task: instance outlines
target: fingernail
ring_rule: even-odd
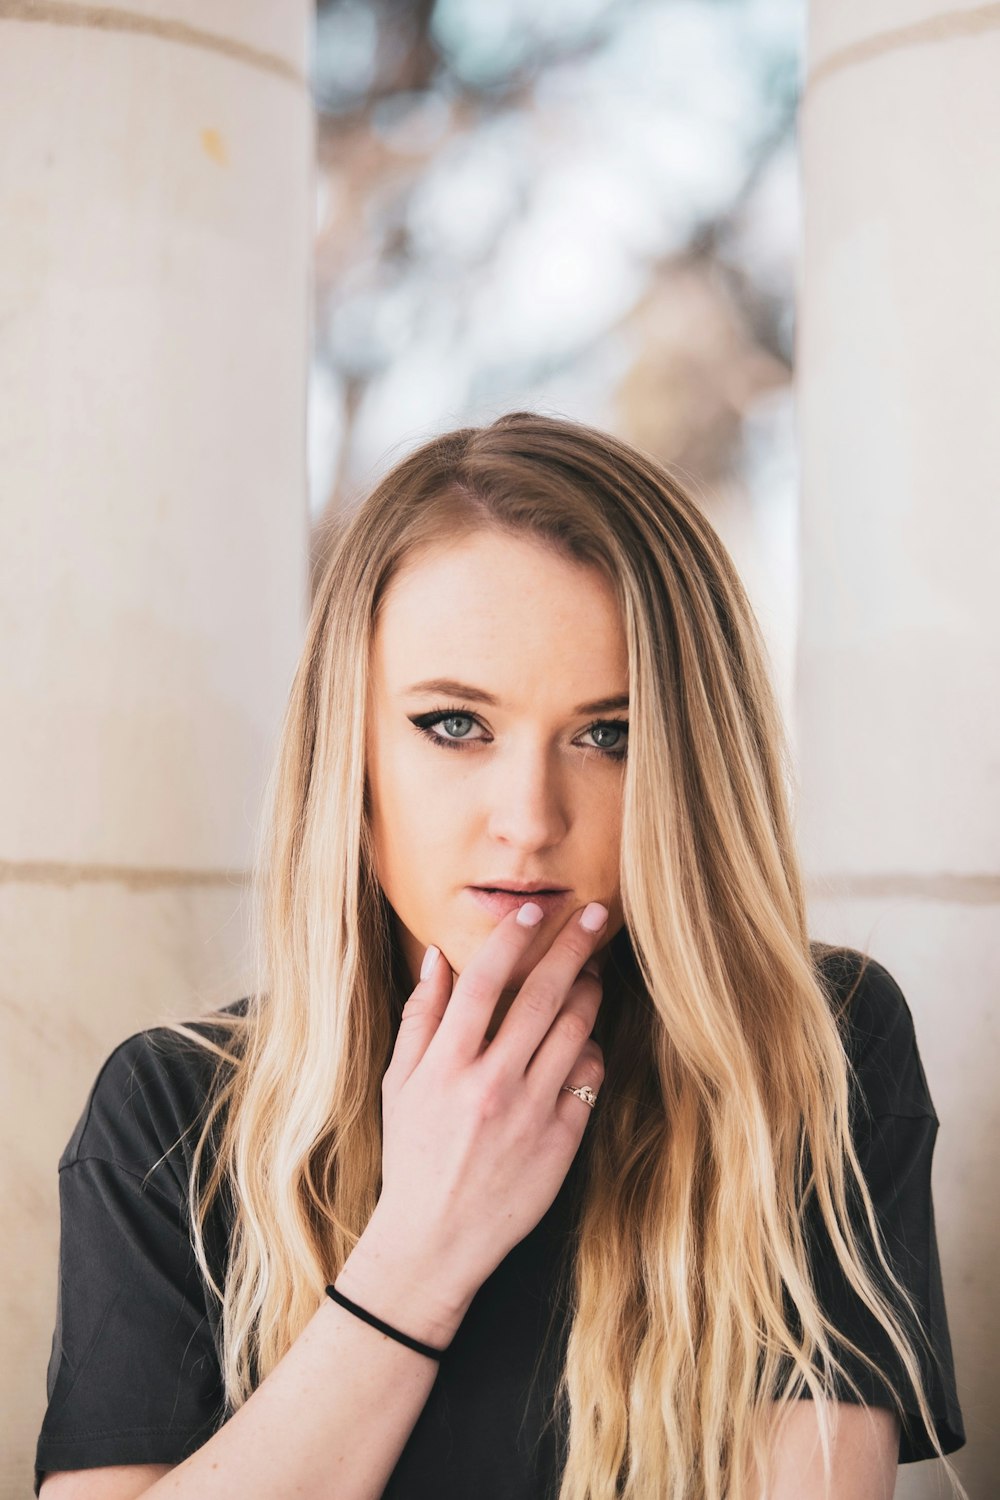
[[[597,959],[591,958],[583,965],[584,970],[592,974],[596,977],[601,977],[601,972],[596,960]]]
[[[431,945],[426,950],[423,959],[420,972],[420,977],[421,981],[425,981],[430,977],[434,970],[440,950],[437,946]]]
[[[537,903],[527,902],[520,906],[517,913],[516,922],[521,925],[530,927],[538,924],[544,916],[544,911]]]
[[[608,910],[599,903],[590,903],[580,915],[580,925],[590,932],[598,932],[608,919]]]

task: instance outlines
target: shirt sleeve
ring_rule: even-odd
[[[188,1230],[182,1175],[175,1165],[157,1163],[176,1135],[175,1099],[151,1048],[142,1037],[118,1048],[99,1076],[83,1116],[61,1159],[59,1173],[60,1237],[56,1322],[47,1374],[48,1403],[37,1444],[34,1487],[36,1496],[45,1472],[127,1464],[180,1462],[207,1440],[224,1419],[222,1382],[204,1286]]]
[[[919,1369],[941,1448],[947,1455],[965,1444],[965,1432],[958,1397],[936,1235],[931,1179],[934,1147],[939,1126],[919,1054],[912,1016],[898,985],[881,965],[870,959],[846,1014],[845,1045],[854,1070],[851,1085],[853,1137],[890,1264],[915,1304],[920,1327],[914,1339]],[[860,1347],[890,1379],[901,1395],[905,1416],[901,1423],[899,1462],[903,1464],[937,1456],[920,1417],[915,1391],[883,1328],[854,1293],[842,1271],[814,1203],[806,1217],[813,1258],[814,1282],[822,1307],[836,1328]],[[897,1409],[887,1384],[835,1340],[834,1351],[860,1389],[866,1404]],[[872,1275],[912,1337],[913,1320],[882,1271],[856,1197],[851,1214]],[[858,1399],[840,1382],[837,1398],[853,1402]]]

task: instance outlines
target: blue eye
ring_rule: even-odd
[[[471,724],[478,722],[471,714],[455,710],[419,716],[411,720],[424,735],[435,743],[462,748],[467,739],[468,733],[439,735],[432,732],[434,726],[440,723],[445,723],[452,727],[456,721],[465,721]]]
[[[481,737],[469,739],[469,731],[459,735],[433,733],[437,724],[464,720],[471,724],[481,724],[475,714],[462,708],[449,708],[411,717],[410,721],[423,736],[435,745],[450,749],[463,750],[470,744],[490,742]],[[620,739],[627,739],[628,725],[627,720],[599,720],[588,726],[584,733],[589,734],[605,733],[609,731]],[[626,749],[602,744],[583,745],[583,749],[595,749],[606,759],[620,761],[625,759]]]
[[[616,720],[609,721],[599,721],[588,727],[586,733],[596,734],[610,731],[620,739],[624,735],[627,739],[628,726],[626,721]],[[613,746],[603,745],[595,746],[606,754],[620,759],[624,757],[625,752],[624,748],[617,750]]]

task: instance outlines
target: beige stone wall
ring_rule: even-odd
[[[802,775],[801,835],[813,892],[814,935],[864,946],[892,970],[908,998],[941,1127],[935,1159],[936,1218],[968,1445],[953,1461],[975,1500],[994,1494],[1000,1469],[997,1394],[1000,1389],[1000,1295],[995,1274],[1000,1234],[996,1172],[1000,1127],[997,1107],[1000,866],[1000,782],[997,777],[999,642],[995,573],[1000,550],[1000,426],[996,419],[1000,331],[1000,8],[905,0],[812,0],[806,89],[801,116],[805,231],[800,308],[799,391],[803,497],[797,729]],[[932,1463],[902,1469],[896,1496],[922,1500],[947,1493]]]
[[[285,0],[131,0],[128,8],[0,0],[0,712],[0,924],[3,1090],[9,1130],[0,1170],[5,1207],[0,1497],[28,1496],[56,1299],[57,1161],[101,1061],[122,1037],[156,1020],[246,992],[244,879],[262,782],[305,622],[307,573],[304,425],[311,211],[312,115],[303,73],[312,8]]]

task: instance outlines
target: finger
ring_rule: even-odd
[[[572,1088],[588,1087],[598,1096],[606,1075],[602,1051],[594,1041],[588,1041],[557,1089],[554,1106],[554,1113],[581,1137],[595,1106],[568,1091]]]
[[[422,971],[427,977],[420,980],[404,1005],[387,1074],[391,1074],[393,1083],[401,1084],[410,1076],[424,1055],[446,1012],[452,992],[453,974],[447,958],[432,944],[425,953]]]
[[[455,985],[451,1001],[438,1029],[439,1043],[461,1061],[471,1062],[482,1054],[487,1031],[501,993],[524,954],[536,937],[542,913],[538,904],[526,901],[514,912],[507,913],[496,925],[466,965]]]
[[[607,921],[607,909],[598,903],[591,903],[569,917],[548,950],[532,970],[510,1007],[490,1047],[492,1066],[501,1066],[516,1076],[524,1074],[530,1062],[565,1003],[571,987],[599,943]],[[584,923],[599,921],[597,931]]]
[[[591,1034],[602,1001],[603,987],[601,978],[584,969],[572,987],[564,1005],[557,1014],[527,1067],[523,1086],[539,1101],[551,1100],[572,1069],[577,1059],[589,1048],[597,1048],[597,1043],[591,1040]]]
[[[610,955],[610,943],[602,941],[592,954],[585,967],[592,966],[599,975],[603,975]],[[598,935],[603,939],[606,937],[606,929]]]

